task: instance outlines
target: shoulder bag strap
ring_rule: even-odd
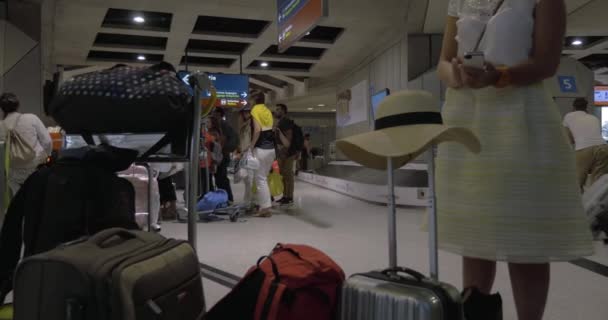
[[[482,41],[484,39],[487,28],[487,22],[484,26],[482,31],[479,37],[475,47],[473,50],[474,51],[478,51]],[[493,12],[492,16],[495,16],[503,5],[504,4],[504,0],[500,0],[497,4]]]
[[[12,125],[13,126],[9,126],[6,120],[6,117],[4,120],[4,124],[8,134],[9,131],[11,131],[15,130],[16,127],[22,115],[23,114],[20,114]]]

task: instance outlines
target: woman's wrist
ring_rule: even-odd
[[[511,75],[509,69],[506,67],[498,67],[497,69],[496,67],[497,74],[497,78],[494,85],[497,88],[504,88],[512,85]]]

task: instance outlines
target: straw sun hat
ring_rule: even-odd
[[[479,153],[481,148],[480,143],[476,136],[468,129],[448,126],[443,124],[438,102],[430,93],[423,91],[401,91],[384,99],[379,106],[376,114],[375,131],[350,137],[337,141],[336,146],[341,151],[350,159],[367,167],[382,170],[387,170],[387,161],[389,157],[393,158],[393,165],[395,169],[399,168],[417,157],[433,145],[445,142],[459,142],[475,153]]]

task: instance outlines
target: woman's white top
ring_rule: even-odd
[[[481,51],[485,53],[485,60],[495,65],[513,66],[526,61],[530,56],[533,44],[534,22],[534,13],[537,3],[541,0],[505,0],[494,17],[493,13],[501,1],[497,0],[450,0],[448,14],[450,16],[459,18],[457,23],[458,31],[456,39],[459,45],[458,53],[461,58],[466,52]],[[477,51],[475,47],[484,29],[486,25],[486,32]]]
[[[37,116],[32,114],[22,114],[14,112],[5,117],[7,118],[0,123],[0,134],[4,141],[7,128],[14,128],[27,143],[34,148],[36,155],[36,161],[27,167],[35,167],[42,163],[51,152],[52,150],[52,141],[48,130]]]

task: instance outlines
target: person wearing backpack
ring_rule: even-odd
[[[47,158],[52,152],[52,141],[48,131],[40,119],[35,114],[23,114],[18,112],[20,103],[16,95],[12,93],[5,93],[0,96],[0,108],[3,113],[3,119],[0,126],[0,137],[5,139],[5,165],[7,166],[6,181],[11,197],[15,195],[28,177],[33,173],[40,164],[44,163]]]
[[[278,104],[275,111],[275,114],[278,120],[278,124],[275,130],[277,145],[277,155],[280,171],[283,178],[284,190],[283,197],[279,200],[279,204],[285,206],[289,206],[293,205],[294,191],[295,187],[294,168],[294,164],[303,146],[303,137],[301,128],[291,119],[287,117],[288,111],[287,105],[282,104]]]

